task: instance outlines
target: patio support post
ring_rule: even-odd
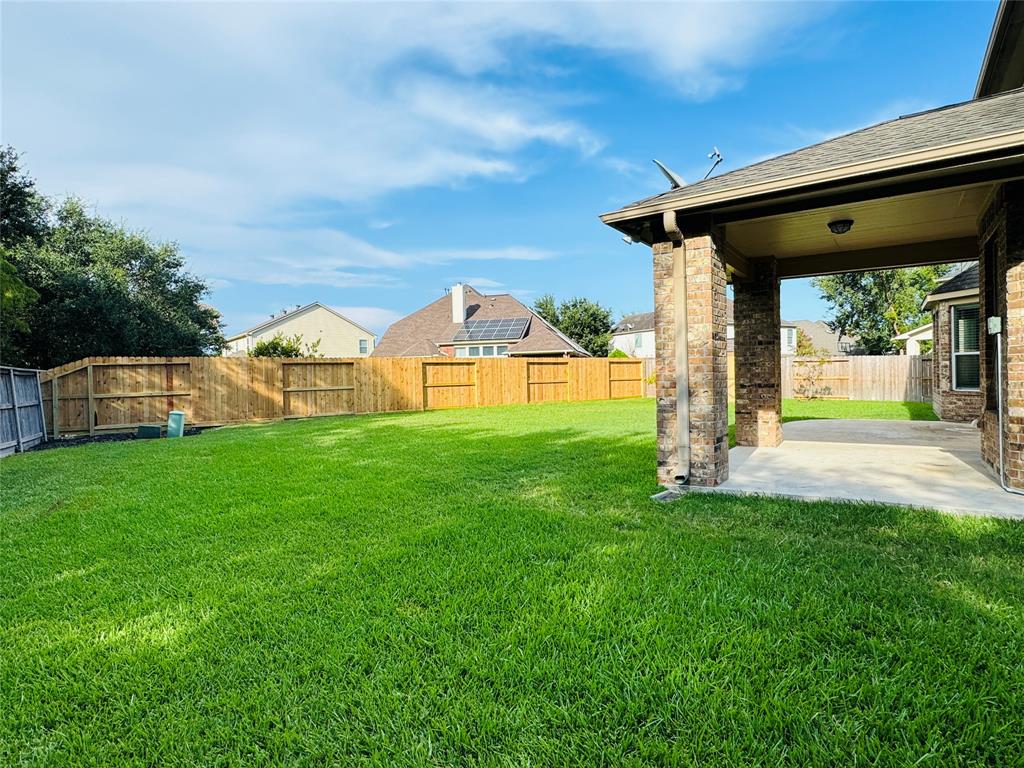
[[[998,316],[1002,322],[1003,382],[996,382],[995,340],[982,329],[983,341],[981,348],[981,386],[985,400],[982,422],[982,452],[986,461],[998,471],[1000,436],[1002,441],[1005,483],[1010,487],[1024,490],[1024,181],[1005,183],[994,197],[979,226],[980,252],[979,287],[982,318]],[[998,432],[998,415],[996,411],[996,386],[1002,386],[1003,422],[1002,436]]]
[[[750,260],[751,276],[745,281],[734,280],[735,352],[735,433],[737,446],[776,447],[782,443],[781,412],[781,393],[780,284],[777,274],[777,261],[773,258]]]
[[[726,284],[724,253],[710,232],[691,234],[667,227],[671,240],[653,244],[655,301],[658,455],[658,482],[669,488],[683,483],[695,486],[716,486],[728,479],[728,414]],[[684,333],[687,350],[684,358],[678,355],[677,333]],[[681,425],[689,423],[688,439],[679,440]],[[687,363],[685,376],[677,376],[677,369],[684,359]],[[687,387],[686,397],[677,396],[680,380]],[[688,455],[689,467],[681,466],[680,458]],[[686,291],[684,296],[677,296],[677,289]]]

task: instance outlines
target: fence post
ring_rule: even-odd
[[[60,437],[59,426],[59,416],[58,385],[59,377],[55,374],[51,379],[51,394],[52,416],[52,421],[53,439],[56,440]]]
[[[23,451],[23,445],[18,398],[16,387],[16,377],[13,368],[8,369],[11,383],[13,410],[16,433],[17,449],[18,452]]]
[[[38,400],[39,415],[41,420],[41,429],[44,442],[48,440],[47,431],[45,427],[45,420],[43,406],[42,386],[41,385],[40,373],[37,371],[35,375],[36,379]]]
[[[93,367],[90,363],[87,367],[87,391],[88,423],[89,435],[93,436],[95,432],[94,397],[93,372]]]

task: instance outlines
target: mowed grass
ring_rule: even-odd
[[[1024,745],[1024,527],[1005,521],[961,518],[895,508],[691,495],[671,505],[654,504],[654,404],[643,400],[336,418],[229,428],[181,440],[96,445],[11,457],[0,464],[0,765],[793,765],[1019,765]]]

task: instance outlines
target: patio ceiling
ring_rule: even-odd
[[[839,204],[732,222],[723,226],[727,245],[727,261],[734,271],[744,274],[745,259],[773,256],[779,259],[780,277],[793,277],[887,267],[907,266],[977,259],[977,221],[996,185],[987,183]],[[837,235],[829,231],[828,222],[849,218],[854,224],[848,233]]]

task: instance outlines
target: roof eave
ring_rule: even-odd
[[[933,293],[926,296],[922,304],[922,309],[926,310],[935,304],[945,301],[975,297],[981,295],[978,287],[956,291]]]
[[[942,146],[929,148],[859,163],[849,164],[807,173],[681,198],[653,199],[600,215],[601,222],[618,229],[618,224],[670,211],[683,212],[742,203],[755,198],[761,202],[798,193],[806,188],[824,186],[830,189],[848,182],[855,182],[865,177],[882,174],[888,177],[898,176],[900,171],[912,172],[925,165],[940,163],[956,167],[960,162],[981,154],[1018,149],[1024,154],[1024,128],[995,135]]]

